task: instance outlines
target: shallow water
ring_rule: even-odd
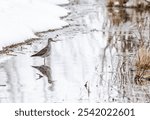
[[[150,102],[150,91],[149,82],[145,81],[144,85],[136,85],[134,79],[136,73],[134,63],[137,50],[141,41],[141,36],[147,46],[149,46],[150,35],[149,30],[150,20],[148,11],[139,11],[132,9],[110,8],[106,8],[103,0],[74,0],[66,8],[71,10],[71,13],[68,17],[64,18],[70,25],[60,30],[50,32],[40,33],[41,39],[30,44],[14,48],[12,53],[8,55],[0,55],[0,102]],[[55,40],[61,40],[51,44],[51,51],[49,57],[46,58],[46,62],[44,66],[44,59],[40,57],[31,58],[30,56],[46,46],[48,38],[52,38]]]

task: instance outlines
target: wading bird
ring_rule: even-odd
[[[45,57],[46,57],[50,55],[51,47],[51,42],[57,42],[55,41],[51,38],[49,38],[48,41],[48,43],[45,47],[35,54],[31,55],[31,57],[43,57],[44,59],[44,65],[45,63]]]

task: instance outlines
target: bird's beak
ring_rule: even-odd
[[[51,39],[51,42],[57,42],[55,41]]]
[[[51,38],[47,39],[51,42],[57,42],[55,41]]]
[[[54,40],[50,38],[48,39],[52,42],[63,41],[61,40]]]

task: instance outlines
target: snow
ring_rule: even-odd
[[[67,0],[46,0],[49,1],[54,4],[68,4],[70,2]]]
[[[45,31],[51,29],[55,29],[60,28],[63,26],[65,26],[69,24],[59,18],[62,16],[66,16],[67,15],[69,11],[61,7],[56,5],[57,4],[67,4],[68,2],[68,0],[0,0],[0,46],[0,50],[4,47],[15,43],[24,41],[24,40],[37,37],[35,34],[36,32],[40,32]]]

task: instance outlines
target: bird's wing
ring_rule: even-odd
[[[44,48],[35,54],[30,57],[40,56],[44,55],[47,50],[47,47]]]

